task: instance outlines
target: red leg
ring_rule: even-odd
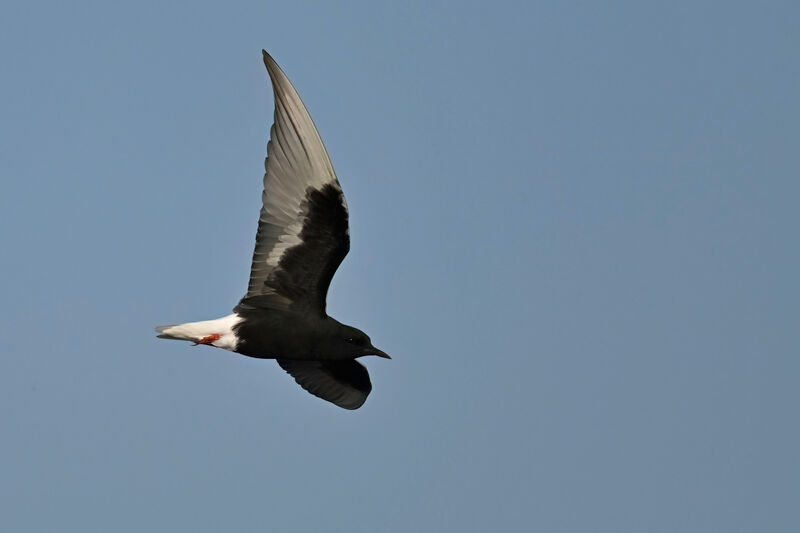
[[[215,341],[216,341],[220,339],[222,335],[220,334],[215,333],[202,338],[202,339],[197,342],[196,344],[203,344],[210,345]]]

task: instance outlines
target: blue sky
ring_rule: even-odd
[[[800,372],[798,250],[800,39],[796,2],[404,2],[307,2],[143,3],[6,3],[0,12],[3,81],[0,87],[0,241],[3,247],[0,380],[1,529],[9,531],[297,531],[794,532],[800,528]],[[352,248],[330,287],[328,312],[366,331],[394,360],[366,359],[375,389],[363,408],[349,413],[306,394],[272,362],[154,338],[153,325],[225,316],[246,290],[273,102],[260,48],[273,54],[303,96],[328,148],[350,205]]]

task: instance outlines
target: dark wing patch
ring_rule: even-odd
[[[278,364],[293,377],[302,388],[314,395],[335,404],[340,407],[352,410],[357,409],[363,405],[372,388],[368,372],[365,367],[355,360],[325,361],[314,361],[277,359]]]
[[[239,305],[247,307],[293,307],[324,315],[327,290],[333,275],[349,249],[348,216],[346,202],[321,138],[297,92],[272,58],[264,51],[264,61],[273,84],[275,100],[275,115],[267,150],[268,156],[265,163],[264,190],[248,291]]]
[[[310,189],[303,209],[306,214],[300,235],[301,243],[286,250],[279,261],[278,267],[271,272],[265,283],[279,295],[292,301],[292,306],[324,314],[326,307],[326,296],[332,277],[349,250],[349,240],[347,218],[347,213],[344,209],[341,191],[329,185],[320,190]]]

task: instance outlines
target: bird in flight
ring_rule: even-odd
[[[356,359],[370,354],[389,359],[387,354],[373,346],[369,336],[358,329],[339,322],[326,314],[326,296],[332,276],[350,249],[347,205],[340,185],[320,136],[306,108],[288,78],[270,55],[262,49],[263,59],[273,86],[275,109],[265,163],[264,187],[248,290],[230,315],[218,319],[156,327],[159,338],[181,340],[217,347],[255,358],[273,359],[308,392],[345,409],[357,409],[364,403],[372,388],[368,372]]]

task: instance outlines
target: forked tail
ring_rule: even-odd
[[[195,338],[187,336],[188,332],[181,328],[181,325],[176,325],[164,325],[156,327],[155,330],[158,333],[157,338],[176,340],[195,341]]]

